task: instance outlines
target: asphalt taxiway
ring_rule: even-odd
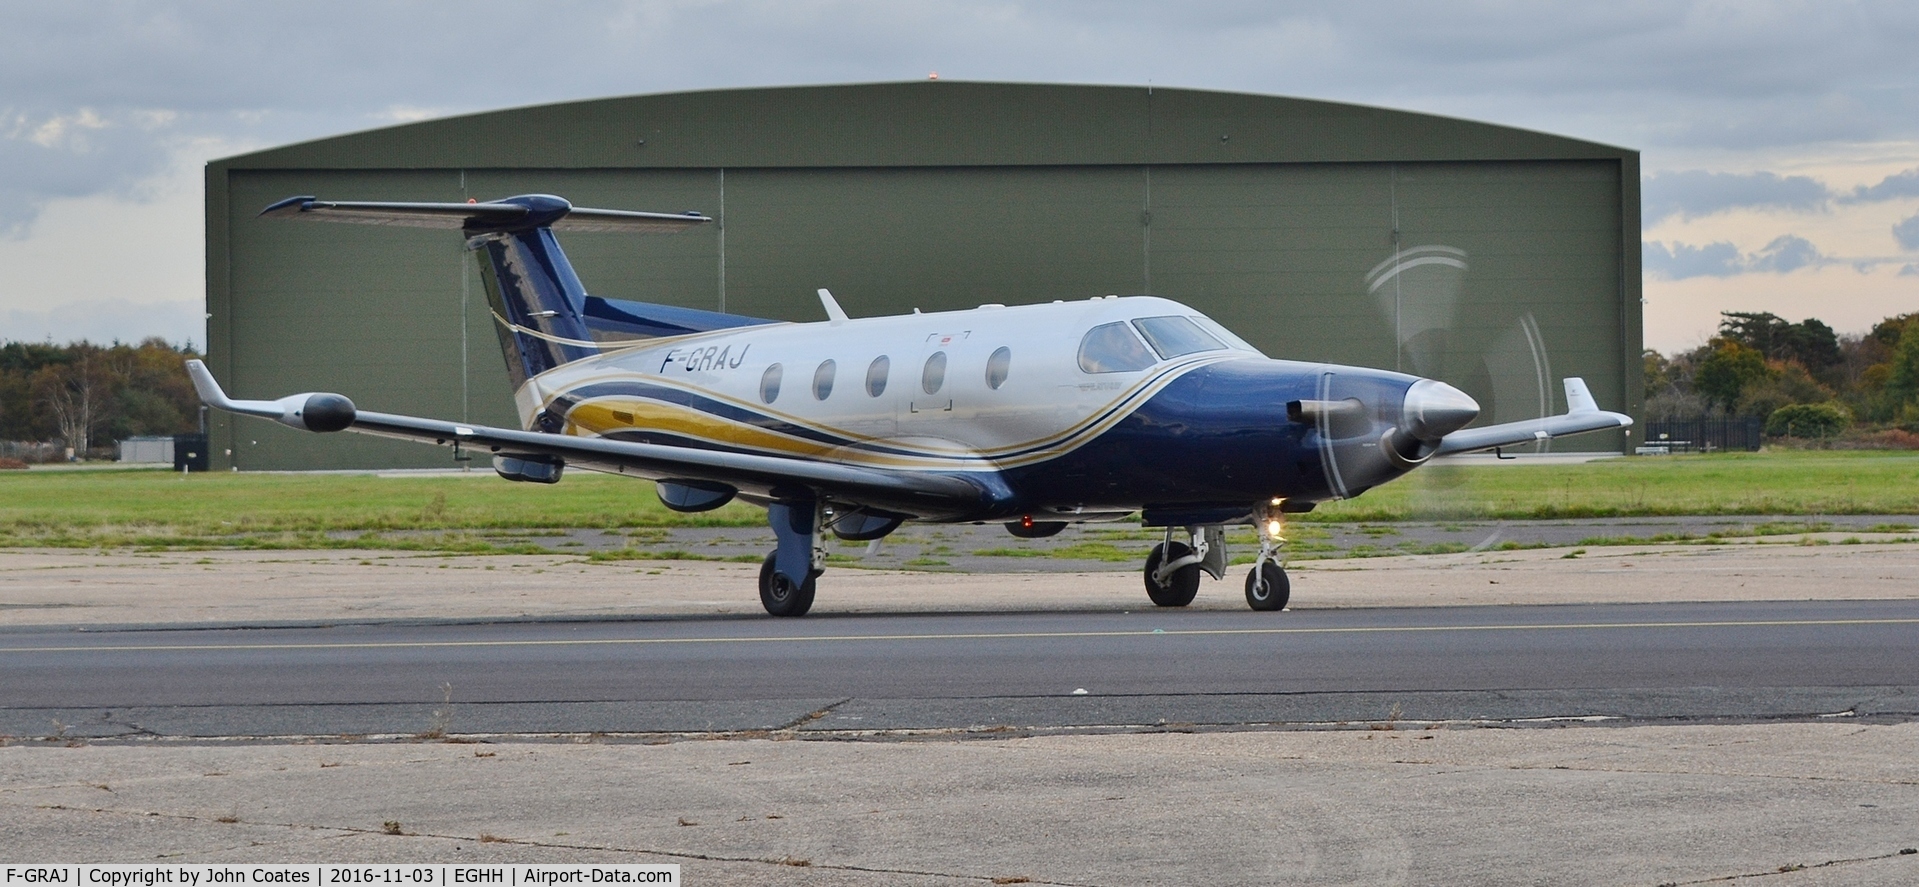
[[[0,636],[0,667],[8,676],[0,734],[110,737],[643,734],[770,730],[861,731],[1324,725],[1357,722],[1520,721],[1567,718],[1674,721],[1844,716],[1886,719],[1919,716],[1919,601],[1792,602],[1357,609],[1282,613],[1172,612],[867,615],[796,620],[687,618],[629,621],[452,623],[217,629],[11,632]]]

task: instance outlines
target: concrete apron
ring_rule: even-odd
[[[691,741],[657,745],[531,743],[0,747],[0,830],[13,861],[342,862],[589,861],[680,862],[687,884],[1075,884],[1650,884],[1713,881],[1775,885],[1919,883],[1919,814],[1919,725],[1775,724],[1502,730],[1471,729],[1062,736],[927,742]]]
[[[9,626],[195,624],[218,625],[559,618],[758,615],[757,564],[669,561],[592,562],[564,555],[446,556],[385,551],[302,551],[110,552],[27,549],[0,552],[0,631]],[[1739,543],[1544,549],[1299,562],[1291,567],[1293,608],[1838,599],[1912,599],[1919,595],[1919,545],[1895,543],[1837,544],[1815,535]],[[815,614],[961,611],[1116,611],[1149,608],[1138,573],[915,573],[835,568],[820,579]],[[1219,582],[1203,578],[1195,610],[1245,610],[1240,566]]]

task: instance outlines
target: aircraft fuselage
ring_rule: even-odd
[[[1361,440],[1352,456],[1333,446],[1336,430],[1289,419],[1287,403],[1325,399],[1327,381],[1366,389],[1367,411],[1384,421],[1394,418],[1416,377],[1369,369],[1268,359],[1183,304],[1155,297],[1109,298],[811,323],[771,324],[661,339],[564,365],[528,380],[515,397],[525,428],[613,439],[818,459],[891,470],[998,475],[1005,488],[964,512],[932,510],[910,516],[936,520],[1074,519],[1146,509],[1175,523],[1213,523],[1275,497],[1302,503],[1353,494],[1404,471],[1381,472],[1362,452],[1378,442]],[[1130,324],[1143,318],[1185,318],[1208,332],[1215,346],[1165,358]],[[1131,364],[1088,364],[1083,345],[1090,329],[1128,324],[1112,333],[1139,337],[1145,356]],[[1339,478],[1326,464],[1345,457],[1355,478]],[[1373,422],[1347,422],[1363,438]]]

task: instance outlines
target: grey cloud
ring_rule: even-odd
[[[105,193],[127,195],[137,194],[143,180],[162,170],[170,160],[165,131],[170,125],[163,114],[102,114],[86,107],[65,114],[38,114],[0,109],[0,169],[0,236],[18,237],[48,200]]]
[[[1912,264],[1910,263],[1903,266],[1898,273],[1898,276],[1919,276],[1919,264]]]
[[[1919,196],[1919,168],[1915,168],[1886,177],[1880,183],[1870,186],[1856,186],[1853,192],[1840,199],[1845,202],[1869,202]]]
[[[1736,149],[1817,141],[1919,137],[1919,32],[1919,6],[1903,0],[1861,0],[1835,15],[1826,5],[1798,2],[1715,3],[1638,0],[1586,5],[1481,3],[1436,7],[1407,0],[1360,0],[1339,4],[1237,0],[1078,2],[885,2],[881,0],[568,0],[544,4],[462,4],[344,0],[323,4],[109,1],[89,4],[8,4],[0,14],[0,95],[8,113],[44,121],[90,109],[112,121],[160,110],[174,115],[164,127],[118,130],[125,152],[47,154],[31,174],[14,153],[0,158],[0,200],[11,208],[69,194],[88,180],[113,189],[142,175],[137,156],[201,137],[270,144],[383,125],[389,108],[426,108],[442,114],[618,94],[735,86],[910,79],[934,70],[955,79],[1146,83],[1299,95],[1457,115],[1637,147],[1718,146]]]
[[[1773,240],[1757,253],[1749,257],[1747,266],[1750,270],[1758,272],[1787,273],[1796,269],[1820,263],[1825,258],[1808,240],[1792,235],[1784,235]]]
[[[1678,280],[1701,276],[1726,277],[1748,273],[1786,273],[1805,267],[1820,265],[1835,260],[1822,254],[1811,242],[1794,235],[1782,235],[1755,253],[1743,254],[1731,243],[1717,242],[1696,246],[1677,241],[1667,244],[1656,240],[1642,243],[1642,263],[1645,273],[1668,280]]]
[[[1832,195],[1826,184],[1805,176],[1782,177],[1770,172],[1741,174],[1689,170],[1648,175],[1643,182],[1644,226],[1650,227],[1671,217],[1689,219],[1738,208],[1766,208],[1813,211],[1825,208]]]
[[[1725,277],[1740,273],[1744,270],[1744,257],[1732,243],[1716,242],[1699,247],[1675,241],[1670,246],[1657,241],[1649,241],[1642,245],[1642,262],[1646,272],[1658,277],[1675,280],[1704,276]]]
[[[1895,239],[1904,250],[1919,250],[1919,213],[1892,225],[1892,232]]]

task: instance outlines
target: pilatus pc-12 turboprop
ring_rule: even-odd
[[[1017,538],[1048,537],[1074,522],[1119,520],[1133,514],[1166,534],[1144,562],[1145,585],[1153,603],[1176,608],[1194,599],[1201,571],[1221,579],[1227,565],[1223,526],[1252,523],[1261,545],[1244,590],[1253,610],[1283,609],[1290,587],[1280,561],[1283,514],[1308,511],[1319,501],[1356,496],[1440,456],[1629,425],[1628,416],[1600,410],[1581,379],[1565,378],[1567,414],[1469,429],[1480,410],[1473,398],[1443,382],[1375,369],[1270,359],[1200,312],[1164,298],[1104,296],[1040,304],[854,319],[820,289],[827,321],[792,323],[588,296],[555,239],[554,231],[676,232],[706,224],[708,217],[583,209],[550,195],[525,195],[477,204],[334,202],[296,196],[263,210],[264,218],[459,229],[478,262],[512,379],[521,428],[498,428],[364,411],[340,393],[302,393],[272,401],[230,400],[200,361],[187,363],[200,397],[211,406],[315,432],[353,431],[491,451],[496,472],[508,480],[553,483],[567,466],[653,480],[664,504],[687,513],[717,508],[737,497],[766,508],[778,544],[759,572],[761,603],[777,617],[807,613],[825,560],[824,532],[849,540],[880,540],[905,522],[1001,522]]]

